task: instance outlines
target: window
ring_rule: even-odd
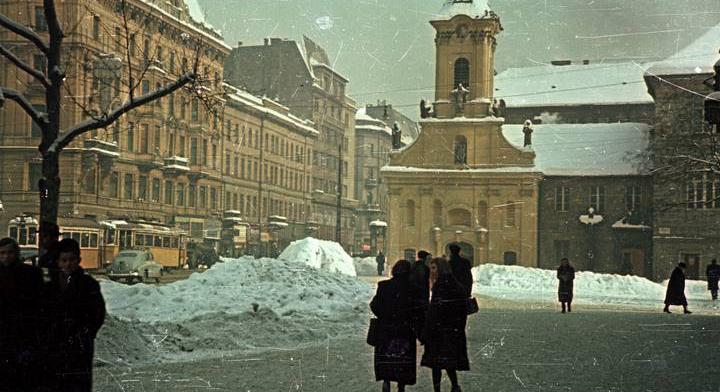
[[[46,21],[44,12],[44,8],[41,6],[36,6],[35,9],[35,30],[39,32],[43,32],[48,30],[48,27]]]
[[[119,196],[119,177],[120,179],[119,173],[115,172],[114,172],[110,175],[109,182],[109,191],[108,193],[110,197],[114,198],[118,198]]]
[[[30,191],[39,191],[39,182],[42,177],[42,163],[29,163],[28,170],[28,184],[27,189]]]
[[[140,143],[140,152],[145,154],[149,153],[150,148],[149,145],[149,125],[147,124],[142,124],[141,128]]]
[[[160,201],[160,187],[161,187],[160,183],[160,179],[154,178],[152,181],[152,198],[151,196],[152,201],[156,203]]]
[[[406,205],[406,209],[405,220],[407,226],[415,226],[415,202],[412,200],[408,200]]]
[[[159,154],[160,153],[161,141],[161,128],[160,124],[155,126],[154,137],[154,145],[155,153]]]
[[[227,209],[225,210],[231,209],[231,204],[232,196],[231,192],[227,191],[225,193],[225,197],[223,201],[224,208]]]
[[[241,178],[245,178],[245,159],[243,158],[241,159],[240,170],[240,176]]]
[[[555,189],[555,211],[562,212],[567,212],[569,209],[569,191],[570,191],[569,187],[563,186],[557,186]]]
[[[93,165],[86,170],[83,182],[83,192],[87,194],[96,194],[96,169]]]
[[[141,91],[142,95],[145,95],[149,93],[150,91],[150,82],[147,80],[142,80],[141,85]]]
[[[92,33],[93,39],[98,40],[100,39],[100,17],[96,15],[97,16],[93,16],[92,27]]]
[[[122,32],[120,27],[115,27],[114,32],[115,48],[116,54],[118,54],[122,53],[123,49],[122,44]]]
[[[196,98],[192,100],[191,113],[191,120],[194,121],[199,121],[199,100]]]
[[[720,208],[720,179],[706,174],[691,180],[688,184],[687,191],[687,205],[689,209]]]
[[[33,57],[33,68],[38,71],[44,73],[46,72],[46,60],[47,60],[45,56],[41,54],[34,54]]]
[[[171,156],[175,155],[175,136],[174,132],[171,131],[168,136],[168,143],[167,156]]]
[[[512,202],[507,202],[507,203],[505,207],[505,226],[508,227],[514,227],[516,223],[516,203]]]
[[[211,209],[216,210],[218,206],[217,203],[218,202],[217,197],[217,189],[212,187],[210,189],[210,205]]]
[[[213,144],[212,147],[211,165],[213,169],[216,169],[217,157],[217,144]]]
[[[467,141],[465,137],[461,135],[455,136],[454,145],[454,160],[455,164],[467,164]]]
[[[132,200],[133,198],[134,193],[133,186],[134,179],[132,174],[125,174],[124,176],[123,191],[123,198],[127,200]]]
[[[197,149],[198,147],[197,142],[197,138],[191,138],[190,147],[190,164],[193,165],[197,165]]]
[[[481,200],[478,204],[478,216],[476,220],[476,224],[481,227],[487,229],[488,227],[488,207],[487,202]]]
[[[456,60],[454,67],[454,82],[453,89],[458,87],[461,83],[464,87],[469,88],[469,77],[470,73],[469,64],[468,60],[464,58],[460,58]]]
[[[137,45],[136,36],[135,34],[131,34],[130,37],[129,48],[131,57],[135,57],[137,54],[137,49],[136,51]]]
[[[202,164],[203,166],[207,166],[208,162],[208,158],[207,160],[208,154],[208,143],[207,139],[204,139],[202,143]]]
[[[196,187],[194,184],[190,184],[187,191],[188,195],[188,207],[192,208],[196,207]]]
[[[233,164],[234,168],[233,174],[236,178],[239,174],[239,158],[236,156],[235,155]]]
[[[199,199],[200,207],[203,208],[207,208],[207,187],[205,186],[200,186]]]
[[[442,226],[442,212],[443,208],[442,203],[440,200],[434,200],[433,205],[433,224],[436,226]]]
[[[231,162],[231,155],[229,150],[226,150],[225,153],[225,173],[226,175],[230,174]]]
[[[128,122],[127,136],[127,140],[126,138],[127,144],[127,151],[132,152],[134,151],[134,123],[130,122],[129,124]]]
[[[172,205],[173,203],[173,195],[174,197],[173,190],[173,185],[172,181],[166,180],[165,183],[165,188],[164,203],[168,205]]]
[[[559,261],[563,258],[569,257],[569,251],[570,241],[566,240],[554,240],[554,249],[555,261]]]
[[[592,186],[590,190],[590,196],[589,205],[593,208],[595,213],[599,213],[604,210],[605,194],[605,190],[604,186]]]
[[[138,187],[138,199],[143,201],[147,200],[148,192],[148,177],[146,176],[139,176]]]
[[[171,117],[174,117],[175,111],[175,103],[174,94],[170,94],[168,97],[168,112]]]
[[[636,186],[627,186],[625,189],[625,206],[627,211],[637,211],[639,207],[641,198],[641,191],[640,187]]]
[[[178,206],[184,207],[185,205],[185,185],[183,184],[178,184],[177,187],[177,199],[176,201]]]
[[[185,152],[186,140],[184,135],[180,135],[179,137],[178,144],[178,156],[183,157],[185,157]]]
[[[468,210],[461,208],[456,208],[448,211],[448,224],[452,226],[460,226],[471,227],[471,214]]]

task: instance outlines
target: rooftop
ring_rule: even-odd
[[[438,14],[442,19],[450,19],[457,15],[466,15],[472,18],[477,18],[485,16],[485,14],[491,11],[487,0],[446,0]]]
[[[707,74],[713,72],[713,66],[720,58],[719,52],[720,48],[720,24],[713,27],[700,37],[673,55],[660,62],[657,63],[648,69],[648,74],[655,75],[673,75],[698,74]]]

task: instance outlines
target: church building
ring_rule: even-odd
[[[539,185],[543,175],[535,166],[535,154],[531,148],[531,134],[527,133],[524,148],[509,143],[502,131],[503,120],[493,108],[495,37],[503,30],[499,18],[489,7],[486,0],[447,0],[436,18],[429,22],[436,31],[436,62],[435,95],[432,108],[422,105],[421,134],[412,144],[391,152],[390,163],[381,171],[389,194],[388,260],[406,259],[413,260],[416,250],[425,249],[436,255],[449,254],[448,245],[454,242],[460,243],[464,255],[475,265],[488,262],[537,267],[537,217]]]

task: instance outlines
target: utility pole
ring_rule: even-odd
[[[341,243],[341,218],[342,196],[342,178],[343,160],[342,151],[343,140],[341,139],[339,143],[338,150],[338,157],[337,188],[336,215],[336,227],[335,240],[337,243]]]
[[[263,200],[262,196],[263,192],[263,160],[264,138],[264,129],[265,113],[261,118],[259,137],[259,156],[258,179],[258,199],[257,210],[258,232],[258,247],[257,256],[261,258],[263,254],[262,235],[262,212]]]

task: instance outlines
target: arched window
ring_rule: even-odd
[[[457,164],[467,164],[467,141],[465,137],[461,135],[457,135],[454,140],[454,162]]]
[[[505,210],[506,214],[505,219],[505,226],[508,227],[514,227],[515,225],[516,217],[516,206],[514,202],[508,201],[506,204]]]
[[[454,82],[453,89],[458,87],[461,83],[464,87],[469,89],[469,80],[470,70],[469,61],[464,58],[460,58],[455,61],[454,67]]]
[[[414,226],[415,224],[415,202],[412,200],[408,200],[406,206],[406,214],[405,219],[407,226]]]
[[[441,201],[436,199],[433,204],[433,224],[436,226],[442,226],[442,203]]]
[[[487,203],[484,201],[480,201],[478,205],[477,225],[484,228],[488,228],[488,210]]]
[[[448,212],[449,224],[452,226],[462,226],[471,227],[471,214],[467,209],[457,208],[452,210]]]

